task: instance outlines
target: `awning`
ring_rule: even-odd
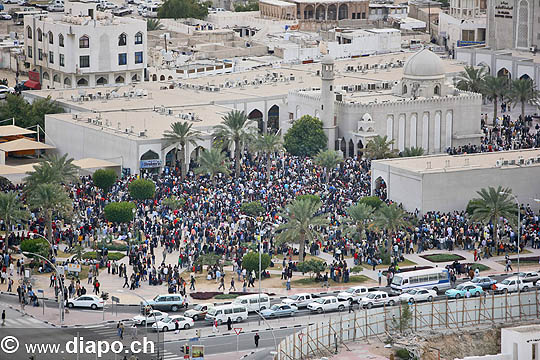
[[[54,149],[55,147],[44,143],[30,140],[24,138],[6,142],[0,144],[0,150],[5,152],[9,152],[29,150],[37,150],[50,149]]]
[[[32,89],[36,90],[40,90],[41,88],[41,84],[39,82],[31,80],[27,80],[26,82],[25,80],[24,86],[25,86]]]
[[[104,160],[92,158],[84,158],[82,159],[73,161],[73,164],[78,166],[82,169],[107,168],[110,167],[118,167],[121,165],[119,164]]]
[[[21,174],[26,173],[20,169],[16,166],[14,166],[0,165],[0,176],[3,176],[15,174]]]
[[[13,125],[6,125],[4,126],[0,126],[0,137],[14,136],[21,135],[26,135],[35,134],[35,131],[26,129]]]

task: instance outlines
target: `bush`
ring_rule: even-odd
[[[303,194],[305,195],[300,195],[295,198],[298,200],[307,200],[311,201],[315,203],[321,203],[321,199],[318,195],[308,194]]]
[[[118,252],[109,252],[107,256],[108,260],[113,261],[117,260],[121,260],[125,255],[125,254]],[[82,255],[82,259],[89,260],[93,260],[97,259],[97,255],[96,251],[88,251],[90,252],[86,252]]]
[[[131,182],[128,187],[130,194],[133,199],[140,200],[144,200],[149,199],[154,197],[155,191],[155,183],[150,180],[142,179],[138,179]]]
[[[253,271],[258,275],[259,267],[259,253],[254,252],[250,252],[245,254],[242,260],[242,267],[246,269],[248,272]],[[261,270],[264,271],[270,265],[271,259],[268,254],[261,254]]]
[[[26,239],[21,242],[20,248],[22,252],[31,252],[42,256],[48,259],[50,249],[50,245],[48,241],[42,238],[37,238],[33,239]],[[31,255],[28,257],[32,257]]]
[[[411,354],[410,353],[407,349],[403,348],[399,348],[401,349],[397,349],[395,355],[399,358],[403,360],[408,360],[412,358]]]
[[[128,247],[127,245],[123,244],[116,244],[113,243],[109,244],[104,244],[104,246],[107,250],[112,251],[127,251]],[[103,244],[100,244],[98,245],[99,249],[103,248]]]
[[[363,197],[358,201],[359,205],[360,203],[371,206],[373,209],[377,210],[383,203],[381,199],[376,196],[365,196],[367,197]]]
[[[320,151],[326,148],[328,139],[322,128],[322,123],[319,119],[308,115],[304,115],[300,119],[296,120],[286,133],[284,137],[284,146],[289,153],[296,156],[314,156]]]
[[[106,194],[114,184],[116,182],[117,176],[115,171],[111,169],[100,169],[95,171],[92,177],[95,186],[102,189]]]
[[[183,197],[170,196],[162,200],[162,205],[172,210],[176,210],[181,208],[185,205],[186,201]]]
[[[363,271],[364,267],[361,265],[357,265],[353,267],[350,270],[351,273],[358,273]]]
[[[462,256],[455,254],[447,253],[443,253],[441,254],[435,254],[421,255],[421,257],[429,261],[437,263],[442,262],[446,262],[461,261],[466,259]]]
[[[310,273],[310,278],[314,274],[319,274],[324,271],[326,270],[327,265],[325,261],[314,259],[310,259],[310,260],[298,263],[297,266],[298,270],[302,272],[303,274],[306,273]]]
[[[240,209],[241,212],[246,215],[254,217],[258,217],[259,216],[265,212],[265,208],[263,207],[259,201],[253,201],[251,202],[246,202],[241,204]]]
[[[129,222],[133,220],[133,209],[135,209],[135,204],[128,202],[113,202],[105,206],[104,210],[105,218],[109,221],[116,223],[125,223]]]

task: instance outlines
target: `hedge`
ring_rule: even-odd
[[[125,254],[118,252],[109,252],[107,256],[108,260],[114,261],[115,260],[119,260],[126,256],[125,255]],[[82,258],[87,260],[90,259],[97,259],[97,253],[94,251],[88,251],[90,252],[85,252],[82,256]]]

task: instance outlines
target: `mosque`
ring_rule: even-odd
[[[354,83],[336,90],[334,83],[336,76],[334,69],[334,59],[328,55],[321,61],[321,89],[301,89],[288,92],[288,111],[296,119],[304,115],[317,116],[323,123],[323,127],[328,137],[328,148],[342,151],[345,156],[356,156],[370,139],[378,135],[385,136],[394,141],[393,147],[401,151],[408,147],[422,147],[426,154],[444,153],[447,148],[470,144],[479,144],[482,135],[480,123],[482,98],[480,94],[461,91],[454,88],[447,76],[444,63],[439,56],[426,48],[412,55],[405,63],[401,80],[393,82],[392,86],[360,86]],[[290,122],[280,121],[284,132],[291,126]],[[359,83],[366,80],[359,78]]]

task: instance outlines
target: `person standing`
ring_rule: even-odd
[[[288,275],[286,283],[286,290],[291,290],[291,279]]]
[[[6,316],[5,310],[3,310],[2,313],[1,317],[2,321],[2,326],[5,326],[5,322]]]
[[[379,270],[378,273],[378,281],[379,287],[381,287],[382,281],[382,279],[383,275],[381,270]]]
[[[191,275],[190,284],[190,290],[195,291],[195,279],[193,275]]]
[[[227,323],[228,331],[232,330],[232,321],[230,317],[229,317],[227,321]]]
[[[254,337],[254,339],[255,347],[258,348],[259,344],[260,337],[258,333],[256,333]]]
[[[138,330],[136,324],[134,323],[131,327],[131,338],[133,339],[137,338],[137,334]]]

